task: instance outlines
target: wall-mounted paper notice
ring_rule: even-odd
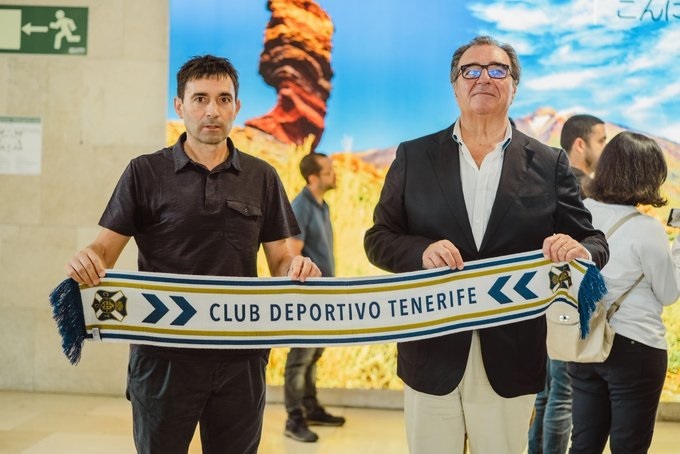
[[[41,173],[42,138],[42,123],[40,118],[26,117],[8,117],[0,116],[0,174],[37,175]]]

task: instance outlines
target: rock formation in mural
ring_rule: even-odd
[[[266,83],[276,88],[278,97],[276,106],[266,115],[247,120],[245,124],[270,134],[282,142],[300,144],[311,134],[315,137],[311,149],[316,148],[323,132],[326,112],[326,102],[330,96],[332,71],[330,63],[331,51],[331,39],[334,29],[330,16],[313,0],[268,0],[267,7],[273,13],[265,31],[264,49],[261,55],[259,70]]]

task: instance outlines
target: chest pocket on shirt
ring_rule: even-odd
[[[262,215],[262,211],[259,206],[235,200],[227,200],[226,203],[228,208],[226,213],[225,230],[227,239],[236,249],[252,253],[256,253],[259,247],[260,226],[260,222]]]

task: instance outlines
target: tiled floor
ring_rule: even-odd
[[[54,394],[0,392],[0,453],[45,454],[108,454],[135,453],[131,435],[130,404],[123,398]],[[270,404],[266,408],[263,435],[259,452],[263,454],[322,454],[359,453],[407,454],[403,426],[403,415],[401,411],[348,408],[332,408],[333,412],[347,417],[347,424],[341,428],[314,428],[320,436],[319,442],[308,444],[296,442],[284,437],[282,433],[286,415],[282,405]],[[658,422],[650,454],[676,454],[680,452],[680,423]],[[191,446],[190,453],[200,454],[200,443],[195,438]]]

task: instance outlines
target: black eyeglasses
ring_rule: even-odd
[[[510,68],[508,65],[497,63],[493,63],[488,65],[472,64],[464,65],[460,67],[460,74],[465,79],[478,79],[481,75],[483,70],[486,69],[489,77],[495,79],[505,79],[510,73]]]

